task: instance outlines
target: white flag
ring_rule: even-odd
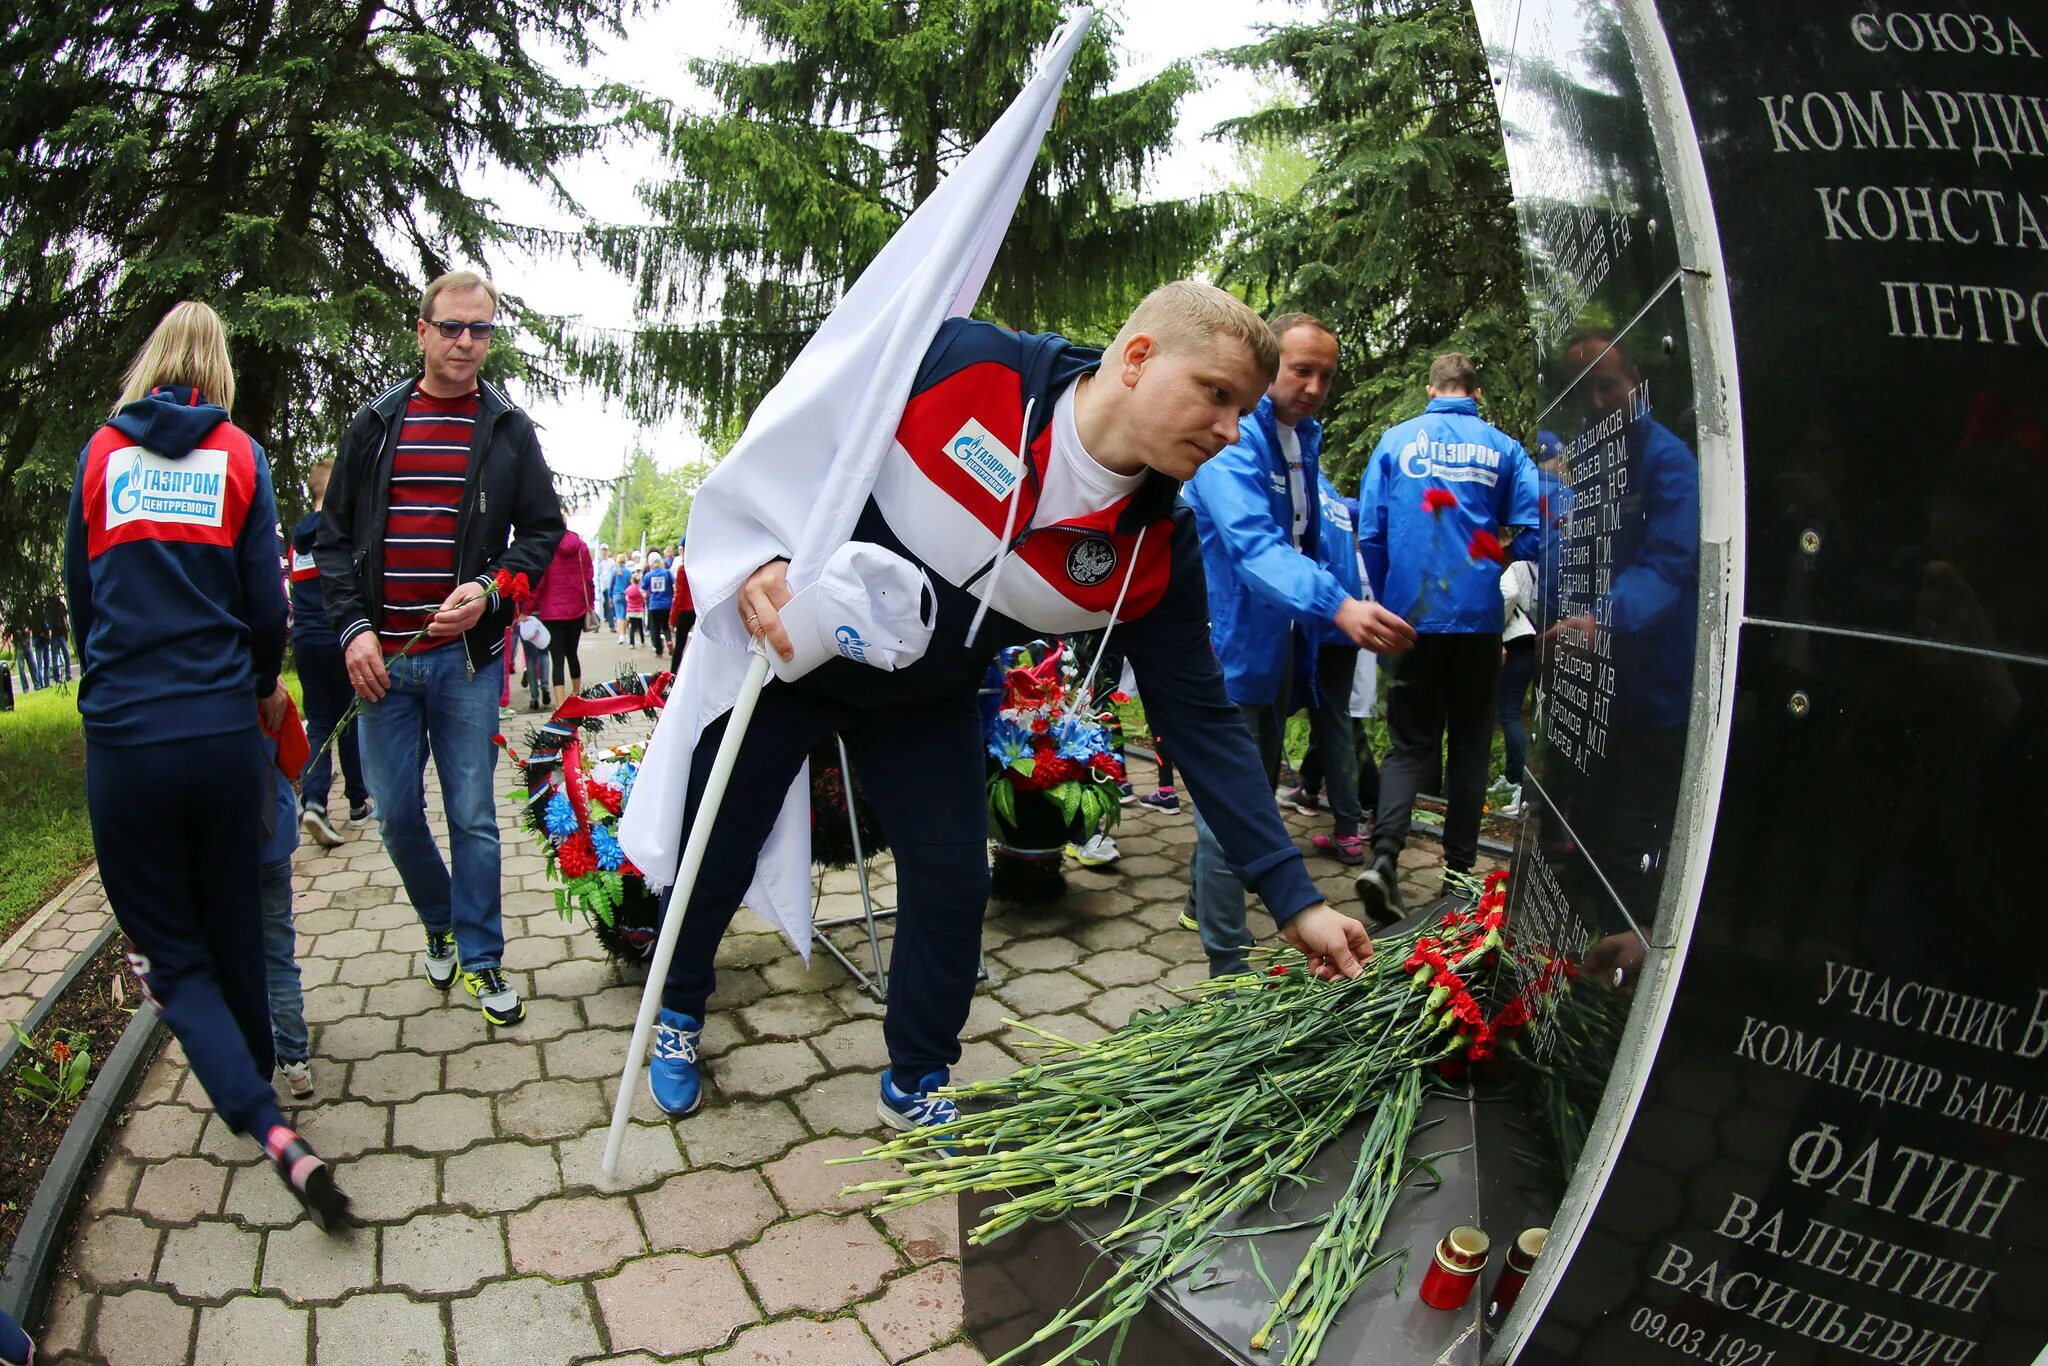
[[[988,275],[1058,104],[1068,69],[1095,16],[1084,8],[1055,33],[1037,70],[1013,104],[877,255],[755,412],[735,447],[707,478],[693,500],[684,559],[699,620],[674,693],[656,730],[618,832],[626,852],[657,890],[672,883],[680,856],[690,759],[703,728],[732,706],[754,644],[740,622],[734,596],[748,574],[779,556],[790,559],[789,586],[795,592],[815,581],[832,553],[849,540],[894,436],[918,369],[941,323],[970,312]],[[807,959],[811,940],[808,773],[797,775],[758,862],[746,904],[776,924]]]

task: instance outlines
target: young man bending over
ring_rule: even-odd
[[[1191,514],[1176,505],[1182,481],[1231,442],[1274,376],[1279,348],[1264,321],[1213,286],[1182,280],[1148,295],[1105,353],[976,321],[949,320],[931,344],[853,539],[878,543],[927,569],[937,596],[936,630],[921,660],[890,673],[837,657],[793,683],[771,682],[760,696],[687,909],[667,982],[649,1074],[654,1099],[669,1115],[688,1115],[701,1100],[696,1045],[714,982],[713,954],[751,880],[757,856],[805,755],[837,731],[897,856],[898,913],[884,1031],[889,1058],[880,1083],[880,1117],[896,1128],[947,1122],[954,1108],[932,1092],[947,1082],[974,990],[989,880],[982,728],[976,692],[997,649],[1050,634],[1107,628],[1135,669],[1153,727],[1173,737],[1175,758],[1230,863],[1320,975],[1356,975],[1372,948],[1363,925],[1323,903],[1277,814],[1261,760],[1225,688],[1210,642],[1201,555]],[[789,599],[785,562],[765,563],[740,588],[737,606],[746,628],[788,659],[793,652],[777,611]],[[710,764],[692,764],[684,825],[694,819]],[[693,516],[720,517],[715,481],[699,493]],[[727,721],[720,717],[698,739],[699,754],[715,753]],[[1392,640],[1411,639],[1405,623],[1388,613],[1378,627]]]

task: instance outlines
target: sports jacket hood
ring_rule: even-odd
[[[152,452],[172,460],[182,459],[230,416],[225,409],[205,400],[195,389],[180,384],[156,388],[149,395],[123,407],[108,424]]]

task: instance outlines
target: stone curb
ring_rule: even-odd
[[[154,1006],[146,1002],[136,1012],[75,1113],[22,1222],[4,1269],[0,1269],[0,1307],[25,1324],[37,1324],[50,1292],[53,1274],[66,1248],[70,1219],[80,1200],[103,1138],[133,1093],[149,1061],[154,1057],[163,1027]]]
[[[0,946],[0,969],[4,967],[36,931],[42,927],[97,871],[97,861],[90,862],[64,887],[17,927]]]

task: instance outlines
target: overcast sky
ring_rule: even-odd
[[[625,42],[610,41],[579,80],[619,80],[700,108],[709,102],[683,69],[689,57],[752,52],[758,47],[724,0],[673,0],[632,22]],[[1312,0],[1123,0],[1122,80],[1141,82],[1170,62],[1251,41],[1260,25],[1291,21],[1322,8]],[[701,455],[702,445],[682,422],[645,429],[591,392],[556,401],[531,401],[551,466],[563,472],[607,478],[618,473],[637,437],[664,467]],[[1184,102],[1176,145],[1152,181],[1156,196],[1177,198],[1227,184],[1236,164],[1232,148],[1202,136],[1218,122],[1254,106],[1259,94],[1250,75],[1201,62],[1204,88]],[[625,327],[634,322],[627,282],[598,267],[510,256],[495,263],[500,281],[543,312],[578,316],[596,326]],[[591,219],[633,223],[645,219],[633,187],[661,170],[649,144],[619,145],[568,167],[563,179]],[[477,188],[496,197],[508,222],[569,226],[538,192],[496,176]],[[571,525],[593,537],[602,507],[572,512]]]

